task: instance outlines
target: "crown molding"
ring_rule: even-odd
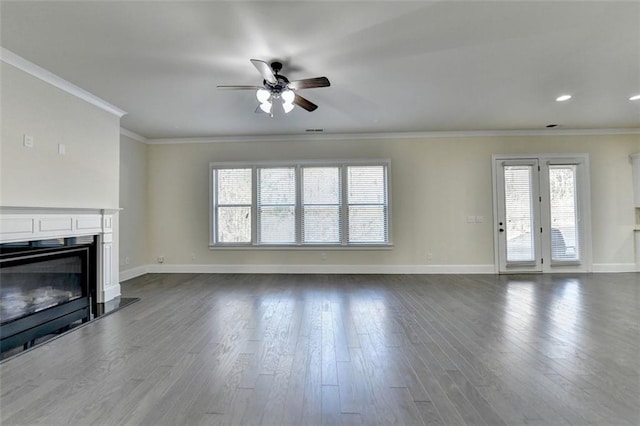
[[[601,135],[640,134],[640,128],[621,128],[619,129],[565,129],[543,130],[494,130],[460,131],[409,132],[369,133],[325,134],[302,134],[235,136],[220,136],[185,138],[164,138],[144,139],[146,144],[195,144],[218,143],[249,142],[303,141],[351,140],[410,139],[441,138],[490,137],[548,136],[584,136]]]
[[[146,143],[148,142],[148,139],[136,133],[121,127],[120,130],[120,134],[130,138],[139,142]]]
[[[0,61],[10,65],[59,89],[64,91],[120,118],[126,114],[126,112],[96,96],[54,74],[39,66],[0,46]]]

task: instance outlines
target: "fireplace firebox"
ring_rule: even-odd
[[[38,338],[67,328],[75,322],[87,322],[95,310],[96,302],[96,242],[94,236],[3,244],[0,247],[0,353],[22,345],[26,348]]]

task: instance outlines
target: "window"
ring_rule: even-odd
[[[347,168],[348,180],[349,243],[356,243],[375,242],[380,243],[386,242],[387,224],[387,206],[385,169],[381,166],[356,166]]]
[[[292,166],[285,168],[258,168],[258,196],[257,205],[258,217],[259,241],[266,244],[291,244],[296,242],[295,210],[296,206],[296,187],[295,170]]]
[[[305,163],[285,164],[244,164],[214,163],[210,164],[212,184],[211,247],[238,246],[345,246],[389,245],[389,189],[388,182],[389,162],[377,160],[334,164]]]
[[[311,244],[339,244],[341,240],[341,179],[340,167],[306,167],[302,169],[303,175],[302,223],[303,235],[303,242]]]
[[[216,185],[215,198],[217,225],[216,240],[222,243],[247,243],[251,241],[251,221],[252,201],[251,178],[252,169],[245,168],[238,169],[215,169],[214,178]]]

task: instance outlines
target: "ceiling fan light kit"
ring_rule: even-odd
[[[257,90],[256,95],[257,98],[260,103],[268,102],[271,96],[271,95],[269,91],[265,89],[261,88]]]
[[[317,109],[317,105],[294,92],[303,89],[326,87],[330,86],[329,80],[325,77],[320,77],[298,80],[290,82],[287,77],[279,73],[282,68],[282,63],[273,61],[270,65],[263,61],[255,59],[250,60],[263,77],[263,87],[242,85],[230,86],[222,85],[216,86],[220,89],[249,90],[256,90],[256,97],[260,104],[256,110],[257,113],[263,112],[268,114],[273,118],[272,107],[274,100],[281,100],[283,109],[285,113],[289,113],[296,105],[310,112]]]

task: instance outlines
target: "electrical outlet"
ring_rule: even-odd
[[[27,148],[33,148],[34,146],[34,140],[33,136],[25,134],[23,136],[23,146]]]
[[[426,256],[427,261],[432,261],[433,259],[433,254],[432,252],[428,252],[427,251]]]
[[[58,144],[58,154],[63,155],[67,154],[66,153],[66,148],[65,144]]]
[[[326,261],[327,259],[327,253],[325,252],[321,252],[321,255],[320,256],[322,261]]]
[[[158,256],[157,258],[157,262],[161,264],[164,263],[165,259],[165,257],[163,256]]]
[[[130,265],[131,261],[130,257],[128,256],[126,256],[124,260],[125,265]]]

